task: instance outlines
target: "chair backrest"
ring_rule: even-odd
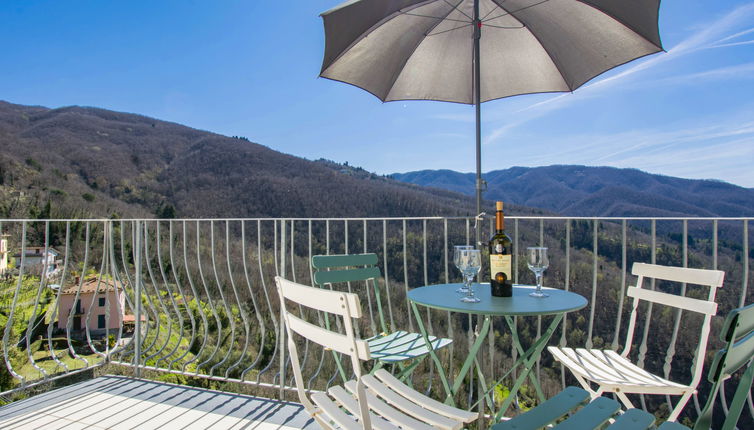
[[[627,356],[632,347],[637,318],[639,311],[638,302],[642,301],[674,307],[680,310],[692,311],[704,315],[699,342],[693,361],[691,386],[697,386],[702,377],[703,359],[705,355],[710,331],[711,319],[717,312],[717,304],[715,300],[717,289],[723,286],[724,271],[666,266],[642,263],[635,263],[632,268],[632,274],[638,277],[636,286],[630,286],[627,291],[627,295],[633,298],[632,307],[624,350],[620,355]],[[645,278],[675,282],[684,284],[681,295],[652,290],[645,286]],[[684,296],[685,284],[693,284],[709,287],[707,301]],[[671,353],[666,356],[664,369],[667,378],[675,349],[671,344]],[[649,326],[650,309],[647,313],[646,327]],[[645,328],[643,343],[647,341],[648,332]]]
[[[747,368],[740,379],[725,420],[722,429],[727,430],[734,429],[739,418],[751,388],[754,377],[754,366],[750,363],[754,357],[754,303],[745,307],[734,309],[728,314],[722,328],[720,338],[727,346],[717,352],[709,369],[708,380],[713,383],[707,402],[695,425],[694,429],[710,429],[714,404],[723,381],[729,378],[746,364]]]
[[[299,284],[280,277],[274,277],[280,298],[280,307],[285,323],[288,340],[288,347],[299,398],[301,402],[311,414],[317,409],[306,396],[306,389],[301,370],[297,347],[293,333],[329,349],[350,356],[354,373],[358,379],[361,375],[361,367],[360,360],[371,360],[368,343],[355,335],[352,318],[361,318],[362,314],[361,305],[358,295],[350,293],[327,290]],[[319,326],[308,322],[303,318],[293,314],[286,305],[286,300],[301,306],[335,315],[341,317],[343,321],[343,334]]]
[[[372,313],[371,294],[374,294],[379,321],[379,327],[382,332],[388,331],[383,311],[379,286],[379,280],[381,273],[377,266],[378,258],[374,253],[361,254],[317,255],[312,257],[312,266],[315,270],[314,277],[314,283],[321,287],[330,286],[343,283],[348,284],[350,293],[350,282],[363,282],[366,288],[367,307],[370,313],[370,321],[374,335],[377,331]]]

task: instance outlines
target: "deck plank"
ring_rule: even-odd
[[[116,430],[193,429],[253,429],[257,430],[318,429],[318,425],[308,416],[301,405],[256,397],[118,376],[104,376],[51,391],[0,407],[0,428],[11,430],[41,429],[48,430],[109,429]]]

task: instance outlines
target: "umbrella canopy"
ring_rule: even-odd
[[[320,76],[361,87],[383,101],[406,100],[434,100],[473,104],[477,106],[477,209],[481,212],[481,141],[479,104],[485,101],[522,94],[572,91],[603,72],[637,58],[662,50],[658,26],[659,0],[352,0],[322,14],[326,38],[324,59]]]

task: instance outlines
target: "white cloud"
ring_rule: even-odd
[[[660,129],[637,129],[612,133],[563,136],[555,142],[532,142],[529,146],[510,155],[523,165],[534,166],[554,163],[572,164],[607,165],[617,167],[632,167],[663,174],[693,178],[720,178],[743,186],[754,187],[754,173],[750,165],[754,155],[754,108],[731,118],[717,116],[690,120],[664,126]]]
[[[667,62],[672,61],[701,50],[726,47],[750,43],[749,41],[724,44],[720,43],[754,32],[754,28],[732,34],[727,34],[733,29],[739,27],[743,23],[748,24],[754,13],[754,2],[737,7],[720,18],[706,25],[699,31],[679,43],[665,53],[661,53],[633,63],[622,71],[616,74],[589,83],[578,89],[572,94],[565,93],[528,106],[518,111],[515,120],[491,131],[484,138],[485,144],[489,144],[504,136],[513,129],[542,116],[568,107],[573,104],[591,98],[602,96],[618,84],[624,85],[630,77],[655,68]],[[727,71],[723,68],[700,73],[699,77],[703,77],[707,79],[715,79],[731,77],[737,66],[733,66]],[[677,77],[671,76],[656,81],[665,85],[672,83],[678,85],[685,84],[684,76]],[[748,73],[752,71],[744,65],[738,71]]]

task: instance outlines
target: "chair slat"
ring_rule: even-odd
[[[331,421],[348,430],[363,430],[361,425],[356,420],[355,416],[349,415],[342,411],[338,405],[328,396],[324,393],[320,392],[314,392],[311,396],[312,401],[321,409],[322,415],[322,419],[325,421]]]
[[[653,429],[654,427],[655,417],[649,413],[639,409],[630,409],[618,417],[613,424],[608,427],[609,430],[640,430]]]
[[[559,430],[573,430],[596,429],[608,422],[620,409],[620,404],[615,400],[604,397],[599,397],[591,402],[575,414],[553,428]]]
[[[733,344],[730,348],[726,348],[721,350],[716,353],[711,366],[708,379],[712,383],[721,376],[726,378],[748,363],[754,356],[754,331]]]
[[[316,343],[332,349],[341,353],[351,355],[355,352],[351,350],[353,344],[351,340],[346,336],[326,329],[310,323],[290,313],[286,312],[286,318],[290,329],[302,336]],[[359,359],[363,360],[367,360],[371,359],[368,343],[360,339],[355,339],[354,341]]]
[[[641,276],[672,281],[700,285],[704,285],[718,288],[722,286],[725,273],[722,271],[716,270],[698,269],[668,266],[656,265],[644,263],[634,263],[632,267],[632,274],[636,276]]]
[[[314,288],[292,282],[280,277],[276,277],[280,290],[285,298],[306,307],[334,314],[343,316],[347,315],[353,318],[361,318],[362,315],[360,302],[357,294],[348,293]]]
[[[373,253],[369,253],[367,254],[332,255],[316,255],[312,257],[312,266],[318,270],[335,267],[358,266],[365,266],[376,265],[378,261],[377,255]]]
[[[630,286],[627,291],[627,296],[635,298],[678,308],[697,312],[709,315],[715,315],[717,311],[717,303],[711,301],[703,300],[672,294],[641,288]]]
[[[374,373],[373,377],[376,377],[393,391],[425,408],[445,416],[468,423],[476,419],[478,414],[463,410],[442,403],[426,396],[422,395],[406,385],[384,369],[380,369]]]
[[[538,429],[546,426],[565,416],[569,413],[589,400],[590,396],[588,392],[577,387],[569,386],[564,390],[526,413],[518,416],[510,420],[499,423],[492,427],[492,430]]]
[[[368,267],[367,268],[347,269],[341,270],[319,271],[314,273],[314,281],[316,284],[321,286],[327,284],[363,281],[373,279],[378,279],[381,275],[378,267]]]
[[[732,310],[726,318],[721,331],[720,339],[726,343],[732,340],[737,340],[752,331],[754,331],[754,305],[750,305],[745,307]]]
[[[397,423],[400,427],[405,428],[427,430],[432,430],[435,428],[440,428],[450,430],[456,430],[460,428],[460,424],[448,419],[430,421],[430,426],[416,419],[417,418],[425,418],[416,415],[410,416],[380,399],[371,391],[367,390],[366,395],[369,407],[384,418],[392,422]],[[352,380],[345,382],[344,386],[352,393],[356,393],[356,388],[357,382]],[[445,417],[435,416],[440,419]]]
[[[360,413],[358,402],[354,396],[346,391],[342,386],[333,386],[327,392],[350,413],[358,416]],[[400,428],[390,423],[380,416],[370,413],[370,419],[372,427],[378,430],[398,430]]]
[[[370,351],[373,358],[388,363],[403,361],[409,359],[422,356],[429,352],[423,337],[417,333],[410,333],[403,331],[397,331],[384,336],[380,335],[367,339],[370,347]],[[428,336],[430,343],[434,349],[439,349],[450,344],[452,340],[444,338],[438,338],[434,336]]]

